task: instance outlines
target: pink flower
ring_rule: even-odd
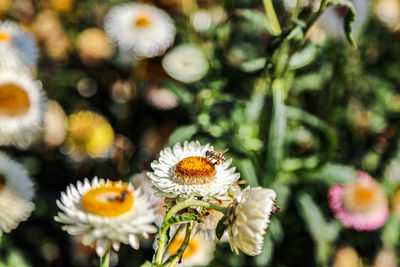
[[[370,231],[381,227],[385,223],[388,218],[389,214],[388,200],[382,188],[368,173],[358,171],[356,182],[348,184],[337,184],[332,186],[329,191],[329,204],[336,217],[345,227],[354,229],[358,231]]]

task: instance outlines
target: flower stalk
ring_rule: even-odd
[[[110,248],[107,248],[106,252],[105,253],[100,259],[100,267],[109,267],[110,257]]]
[[[275,10],[272,3],[272,0],[263,0],[264,5],[267,17],[268,17],[268,19],[271,24],[271,28],[272,30],[271,34],[275,36],[280,35],[282,32],[279,22],[277,18]]]

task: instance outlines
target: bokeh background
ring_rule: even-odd
[[[31,146],[22,148],[7,146],[0,148],[26,167],[34,182],[36,190],[35,210],[30,218],[9,234],[3,235],[0,254],[12,266],[97,266],[98,259],[93,250],[81,245],[79,238],[70,237],[53,218],[58,212],[56,200],[69,184],[93,176],[126,180],[136,174],[150,169],[150,164],[164,146],[192,139],[212,143],[218,149],[230,148],[227,153],[248,184],[272,187],[277,191],[281,212],[273,217],[267,232],[263,254],[256,257],[233,254],[226,242],[218,245],[210,266],[354,266],[396,266],[399,253],[400,201],[396,195],[400,182],[400,0],[365,0],[367,13],[354,34],[359,48],[354,49],[340,33],[342,26],[317,23],[304,39],[301,51],[291,66],[292,85],[285,96],[287,124],[283,135],[279,170],[270,166],[272,144],[268,144],[272,110],[272,93],[265,75],[271,37],[263,21],[264,6],[261,0],[175,0],[143,1],[163,8],[174,20],[176,29],[175,46],[186,43],[194,44],[201,48],[209,65],[208,73],[198,81],[187,83],[176,81],[166,73],[161,65],[162,57],[140,59],[111,43],[104,32],[104,18],[111,7],[126,2],[118,0],[0,0],[0,19],[16,21],[28,32],[34,35],[40,50],[40,59],[35,75],[42,83],[48,99],[45,123],[41,137]],[[332,184],[352,180],[356,169],[368,172],[380,183],[390,201],[391,216],[382,228],[367,233],[346,228],[338,223],[328,205],[328,190]],[[153,256],[152,241],[142,242],[140,252],[123,245],[112,261],[120,266],[138,266]],[[289,22],[296,0],[277,1],[273,2],[283,29]],[[307,19],[318,8],[318,1],[303,1],[299,19]],[[381,251],[385,251],[386,261],[378,260]]]

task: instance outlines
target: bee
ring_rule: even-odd
[[[275,202],[273,202],[273,207],[272,205],[271,213],[276,214],[274,213],[279,213],[280,212],[280,208],[278,207],[277,206]]]
[[[224,155],[223,154],[229,150],[227,149],[226,149],[221,152],[211,151],[213,150],[207,150],[205,153],[205,157],[209,159],[215,160],[214,165],[218,165],[222,162],[226,162],[227,160],[226,156]]]
[[[128,192],[129,191],[126,190],[122,191],[121,195],[117,196],[112,199],[112,201],[116,201],[123,202],[126,198],[128,194]]]

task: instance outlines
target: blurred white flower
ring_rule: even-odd
[[[164,88],[152,87],[147,91],[146,95],[146,99],[150,105],[154,106],[160,110],[169,110],[177,107],[179,104],[178,100],[176,95],[169,90]]]
[[[400,29],[400,1],[398,0],[377,0],[375,6],[375,11],[376,15],[380,21],[387,25],[392,31],[399,31]]]
[[[206,10],[200,10],[191,15],[191,23],[193,27],[196,31],[202,32],[206,31],[210,28],[212,21],[212,17],[210,13]]]
[[[204,54],[201,49],[194,45],[190,44],[184,44],[173,48],[165,55],[162,61],[162,65],[164,69],[170,76],[176,80],[186,83],[192,83],[197,81],[203,78],[207,74],[209,67],[208,62]]]
[[[66,224],[61,228],[72,235],[83,235],[82,243],[85,245],[95,246],[97,254],[102,257],[111,244],[114,250],[119,250],[120,243],[128,244],[135,249],[139,249],[139,240],[138,235],[143,235],[146,239],[149,233],[155,233],[158,229],[152,225],[155,219],[155,214],[148,197],[140,188],[135,189],[131,183],[115,182],[109,180],[99,179],[96,177],[90,182],[87,178],[83,183],[78,181],[76,186],[72,185],[67,187],[66,193],[62,192],[60,200],[57,200],[57,205],[61,210],[55,218],[56,221]]]
[[[7,71],[0,71],[0,145],[17,145],[21,147],[26,147],[33,141],[34,141],[40,131],[44,118],[46,100],[40,82],[32,80],[29,75],[21,72]]]
[[[38,59],[38,51],[34,37],[28,34],[16,23],[9,21],[0,22],[0,55],[2,55],[0,58],[0,67],[4,68],[4,67],[13,69],[14,70],[19,70],[28,71],[35,67],[37,63]]]
[[[34,196],[33,184],[26,171],[22,166],[11,159],[5,154],[0,152],[0,237],[4,231],[7,233],[16,228],[19,224],[21,222],[26,220],[34,209],[34,205],[31,201]]]
[[[229,240],[231,248],[237,255],[239,249],[248,255],[253,256],[261,253],[264,240],[264,235],[270,222],[270,216],[273,211],[276,194],[274,190],[257,187],[252,188],[248,187],[244,190],[235,192],[235,198],[229,219],[228,234],[229,232]]]
[[[197,141],[185,141],[183,146],[179,143],[175,144],[172,149],[168,147],[161,151],[159,159],[152,162],[151,166],[154,172],[146,173],[152,182],[157,195],[169,198],[177,198],[184,199],[193,196],[202,197],[206,200],[210,198],[214,198],[224,200],[228,200],[228,189],[233,183],[239,179],[240,174],[235,172],[235,168],[230,168],[232,159],[217,164],[205,156],[206,151],[213,151],[213,147],[210,144],[202,145]]]
[[[68,123],[66,115],[63,109],[57,101],[51,100],[48,101],[45,115],[43,139],[48,146],[57,146],[61,144],[64,140],[67,132],[67,125]]]
[[[160,9],[150,5],[138,3],[129,3],[116,6],[110,10],[105,19],[105,30],[111,40],[115,42],[124,50],[132,50],[136,56],[149,58],[162,55],[173,44],[175,35],[175,29],[173,21],[167,13]]]

